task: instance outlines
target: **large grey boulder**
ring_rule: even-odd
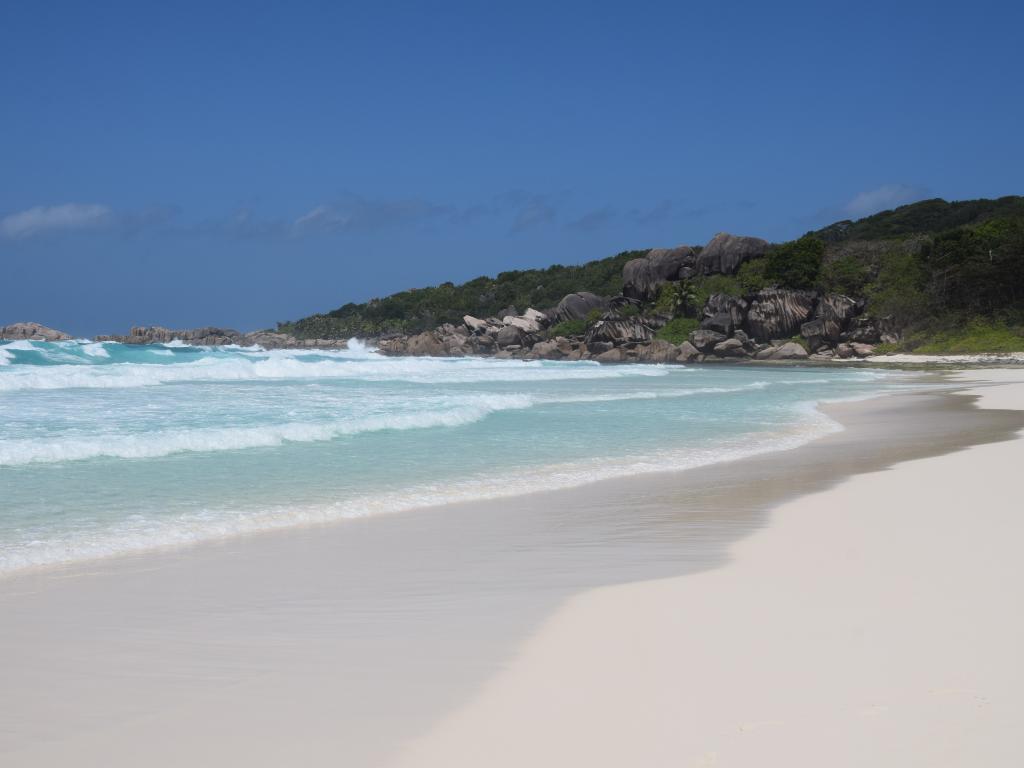
[[[702,329],[692,332],[689,337],[689,342],[697,349],[705,354],[711,352],[716,345],[728,339],[726,335],[715,331]]]
[[[678,348],[677,362],[690,362],[696,360],[701,357],[701,352],[692,344],[688,341],[684,341]]]
[[[765,256],[770,244],[762,239],[754,237],[737,236],[726,233],[719,233],[714,236],[696,258],[695,267],[697,273],[702,275],[717,274],[735,274],[743,263],[749,260]]]
[[[795,342],[787,342],[775,350],[769,359],[778,360],[803,360],[808,358],[809,354],[803,346]]]
[[[735,338],[731,338],[717,344],[713,348],[713,354],[719,357],[742,357],[748,355],[741,340]]]
[[[0,339],[13,340],[64,341],[72,338],[69,334],[42,325],[34,322],[18,322],[0,328]]]
[[[814,319],[801,325],[800,334],[806,340],[811,351],[815,352],[825,344],[826,336],[825,321],[818,319]]]
[[[680,246],[672,249],[653,249],[645,257],[628,261],[623,269],[623,296],[641,301],[651,301],[656,298],[662,285],[668,282],[678,280],[682,270],[694,268],[696,257],[694,249],[688,246]]]
[[[750,336],[759,341],[791,337],[798,332],[802,324],[811,318],[815,305],[816,296],[815,292],[787,289],[771,288],[760,291],[752,297],[746,320],[746,329]]]
[[[463,322],[470,331],[476,333],[484,333],[487,331],[489,324],[486,320],[480,319],[467,314],[463,318]]]
[[[639,345],[636,349],[636,357],[638,361],[656,363],[663,363],[676,362],[679,356],[680,349],[666,340],[658,339],[654,339],[648,344]]]
[[[596,356],[594,359],[602,363],[609,363],[622,362],[626,360],[626,356],[623,350],[618,348],[613,348],[602,353]]]
[[[607,307],[608,303],[606,299],[589,292],[579,292],[566,295],[559,303],[556,310],[556,322],[584,319],[594,310],[604,311]]]
[[[409,338],[405,346],[405,354],[416,356],[442,356],[445,351],[441,342],[433,332],[426,331]]]
[[[526,337],[526,333],[518,325],[509,324],[502,327],[498,332],[496,336],[496,342],[499,347],[522,346]]]
[[[502,322],[506,325],[513,325],[528,333],[532,334],[537,333],[547,327],[548,323],[547,315],[531,308],[521,315],[515,316],[510,315],[502,317]]]
[[[561,359],[567,356],[570,349],[565,349],[564,345],[559,343],[559,340],[554,339],[537,342],[532,348],[532,354],[539,359],[554,360]],[[560,339],[564,342],[566,340]]]

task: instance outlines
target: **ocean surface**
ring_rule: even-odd
[[[386,358],[354,342],[349,350],[328,352],[180,345],[133,346],[85,341],[0,343],[0,574],[282,527],[399,512],[447,502],[497,497],[582,484],[595,479],[696,466],[797,446],[840,427],[814,408],[821,401],[861,398],[910,384],[904,373],[868,369],[731,366],[600,365],[590,362],[529,362],[482,359]]]

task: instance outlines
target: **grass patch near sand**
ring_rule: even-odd
[[[698,328],[698,320],[695,318],[675,318],[668,323],[656,332],[655,338],[667,341],[677,345],[687,340],[690,333]]]
[[[1024,327],[1007,325],[1003,323],[983,320],[973,320],[963,326],[928,334],[921,344],[915,344],[916,338],[912,337],[904,344],[918,354],[977,354],[989,352],[1017,352],[1024,351]]]

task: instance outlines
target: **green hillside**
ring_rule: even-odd
[[[703,302],[711,293],[745,295],[768,285],[842,293],[866,301],[871,316],[890,318],[902,332],[901,348],[935,351],[968,351],[973,347],[1024,348],[1024,197],[1010,197],[952,202],[936,199],[906,205],[855,221],[840,221],[787,243],[775,244],[766,257],[744,264],[737,275],[712,275],[688,280],[686,292]],[[420,332],[446,322],[459,323],[465,313],[479,317],[494,316],[506,307],[550,309],[567,293],[586,291],[609,297],[621,293],[623,265],[648,251],[629,251],[580,265],[502,272],[496,278],[480,277],[460,285],[450,283],[398,293],[361,304],[350,303],[329,312],[282,324],[280,329],[302,338],[334,338]],[[691,306],[685,314],[692,316],[700,308]],[[673,304],[670,296],[657,309]]]

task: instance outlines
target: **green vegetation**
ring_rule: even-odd
[[[585,334],[588,326],[587,321],[583,319],[565,320],[564,321],[551,327],[548,332],[548,337],[553,338],[559,336],[563,336],[567,337],[574,336],[581,336]]]
[[[859,296],[863,295],[865,287],[870,278],[870,272],[866,265],[852,255],[843,255],[822,265],[818,280],[818,289],[825,293],[838,293],[850,296]]]
[[[896,238],[922,234],[934,234],[969,225],[975,225],[993,218],[1024,218],[1024,197],[1009,196],[993,200],[987,199],[948,202],[941,199],[926,200],[879,213],[854,222],[841,221],[819,230],[816,234],[828,243],[843,240],[870,240]]]
[[[687,339],[690,333],[698,329],[699,323],[697,318],[679,317],[672,320],[656,332],[655,338],[664,340],[676,344],[680,344]]]
[[[697,306],[702,307],[711,295],[718,293],[739,297],[744,294],[742,286],[737,277],[728,275],[709,275],[693,279],[693,289]]]
[[[982,318],[975,318],[963,325],[939,330],[921,330],[907,336],[899,346],[894,345],[892,351],[903,350],[923,354],[974,354],[988,352],[1024,352],[1024,327],[1008,325],[1005,321]]]
[[[825,248],[824,241],[815,235],[809,234],[797,240],[778,245],[772,248],[767,257],[764,272],[764,278],[768,283],[797,289],[810,289],[815,286],[822,264]]]
[[[740,268],[737,274],[737,279],[744,294],[754,293],[768,286],[770,283],[767,276],[768,259],[764,258],[758,258],[743,264]]]
[[[301,338],[344,338],[355,335],[374,335],[392,332],[416,333],[446,322],[461,323],[465,313],[480,317],[493,316],[506,307],[515,306],[520,312],[531,306],[542,310],[552,308],[568,293],[586,291],[605,296],[620,294],[622,269],[627,261],[644,256],[647,250],[623,252],[611,257],[575,266],[556,265],[548,268],[502,272],[496,278],[480,277],[460,285],[449,282],[434,287],[408,290],[361,304],[350,303],[328,313],[314,315],[295,322],[281,324],[278,329]]]

